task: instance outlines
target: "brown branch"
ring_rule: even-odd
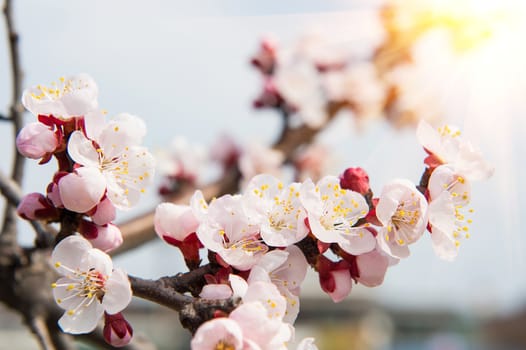
[[[18,184],[0,171],[0,192],[13,207],[18,206],[22,198],[22,192]],[[41,223],[40,221],[32,220],[28,220],[37,235],[35,242],[36,247],[46,248],[51,246],[53,242],[54,230],[50,227]],[[6,239],[11,239],[11,236],[2,236],[0,241],[5,242]]]
[[[13,125],[13,140],[22,127],[22,107],[20,103],[22,87],[21,81],[22,79],[18,46],[18,35],[15,29],[13,19],[12,0],[5,0],[3,11],[5,19],[8,38],[9,53],[11,64],[11,71],[12,91],[11,104],[9,112],[9,118]],[[7,244],[12,246],[16,245],[16,237],[17,233],[16,224],[16,212],[14,206],[6,203],[1,234],[7,237],[3,237],[2,244]],[[17,183],[21,183],[24,167],[24,158],[15,148],[13,166],[11,174],[11,178]]]
[[[43,350],[51,350],[55,349],[55,348],[45,321],[42,317],[39,316],[34,318],[29,322],[29,326],[31,330],[36,337],[40,345]]]
[[[130,280],[134,296],[148,300],[167,307],[178,312],[182,326],[194,333],[201,324],[213,318],[217,312],[229,313],[238,305],[239,300],[228,299],[222,300],[211,300],[196,298],[186,295],[180,293],[171,286],[176,285],[180,282],[173,282],[183,277],[180,275],[170,277],[166,277],[156,280],[147,280],[132,276],[128,276]],[[191,276],[187,278],[193,278],[196,276]]]

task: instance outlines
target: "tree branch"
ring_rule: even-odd
[[[201,324],[215,317],[217,312],[229,313],[238,305],[239,300],[230,299],[220,300],[210,300],[193,297],[179,293],[173,286],[181,283],[186,279],[191,280],[206,272],[208,268],[203,268],[198,273],[194,273],[195,270],[186,274],[169,277],[164,277],[157,280],[147,280],[132,276],[128,276],[130,280],[134,296],[146,299],[174,310],[179,313],[180,320],[183,327],[194,333]]]
[[[54,350],[53,342],[49,333],[45,320],[42,317],[38,316],[29,321],[29,327],[36,337],[40,345],[43,350]]]
[[[22,74],[20,66],[20,62],[18,46],[18,35],[14,26],[12,4],[12,0],[5,0],[3,11],[5,19],[8,38],[9,53],[11,64],[11,71],[12,93],[11,104],[9,112],[9,118],[13,125],[13,140],[22,127],[23,122],[22,117],[22,107],[20,103],[22,87]],[[17,233],[16,226],[16,214],[14,205],[6,204],[1,234],[6,237],[3,238],[3,244],[16,245],[16,237]],[[24,169],[24,157],[14,148],[14,158],[11,177],[16,183],[21,183]]]

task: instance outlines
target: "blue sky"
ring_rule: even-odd
[[[111,113],[128,112],[144,117],[149,129],[146,142],[153,150],[167,145],[173,136],[182,135],[207,146],[225,129],[243,141],[256,137],[265,142],[271,142],[279,125],[277,116],[269,112],[255,112],[249,107],[260,86],[259,76],[249,67],[248,60],[262,36],[271,33],[285,42],[292,40],[306,30],[315,27],[343,35],[358,45],[365,45],[378,37],[374,30],[371,1],[313,0],[275,1],[190,1],[158,2],[112,1],[73,2],[69,1],[46,2],[28,0],[15,3],[17,26],[21,36],[21,50],[26,86],[49,82],[60,76],[82,72],[91,74],[99,85],[101,106]],[[478,88],[453,95],[448,118],[467,128],[497,167],[495,175],[490,181],[475,184],[474,193],[476,212],[473,238],[463,248],[456,263],[444,263],[434,256],[428,240],[423,240],[413,251],[413,256],[390,270],[384,285],[373,290],[356,288],[352,293],[366,295],[387,304],[405,307],[427,306],[461,308],[471,312],[502,312],[526,301],[525,248],[520,217],[526,214],[523,197],[526,193],[524,174],[525,127],[521,93],[507,90],[508,86],[523,86],[524,72],[518,72],[514,66],[487,77],[482,75]],[[365,165],[370,172],[374,190],[379,193],[382,185],[394,177],[405,177],[417,181],[421,173],[423,154],[411,130],[395,131],[384,123],[371,123],[360,133],[344,121],[327,136],[343,159],[342,166]],[[131,273],[147,277],[178,273],[173,267],[179,264],[178,252],[159,243],[141,250],[137,255],[117,260]],[[40,167],[28,161],[28,175],[24,184],[27,191],[43,191],[53,170],[52,166]],[[8,79],[1,79],[0,84],[0,110],[4,110],[9,97]],[[8,68],[6,52],[0,49],[0,77],[7,77]],[[10,145],[8,127],[0,125],[3,145]],[[152,194],[137,212],[153,207],[156,200]],[[462,96],[490,96],[476,103]],[[7,170],[9,159],[0,159],[1,170]],[[5,47],[5,38],[0,34],[0,47]],[[508,78],[505,86],[499,79],[505,74]],[[130,217],[134,213],[121,213],[120,218]],[[476,117],[485,115],[492,111],[492,117]]]

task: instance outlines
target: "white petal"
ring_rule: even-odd
[[[60,273],[64,275],[70,273],[70,269],[74,269],[78,268],[83,257],[86,252],[92,249],[92,246],[89,241],[79,236],[68,236],[58,243],[52,252],[51,261]],[[61,266],[65,266],[69,269],[65,269]]]
[[[243,278],[233,274],[229,274],[229,280],[233,293],[233,297],[238,297],[242,298],[246,293],[248,288],[248,284]]]
[[[120,269],[115,269],[110,277],[105,284],[106,292],[103,298],[102,304],[106,312],[110,314],[114,314],[119,312],[126,308],[130,302],[132,297],[132,292],[130,283],[127,274]]]
[[[98,249],[91,249],[86,251],[82,257],[78,266],[80,271],[87,271],[94,270],[100,273],[104,276],[108,276],[112,274],[113,265],[112,261],[109,255],[105,253]]]
[[[233,320],[226,318],[215,318],[201,325],[195,334],[191,342],[191,350],[207,350],[216,349],[219,342],[226,340],[229,344],[234,347],[234,350],[240,350],[244,349],[243,344],[243,333],[238,323]]]
[[[66,312],[59,320],[58,323],[60,327],[65,333],[76,334],[82,334],[89,333],[95,329],[99,321],[103,314],[104,310],[101,304],[94,300],[89,306],[80,308],[77,313],[70,315]]]
[[[421,119],[417,127],[417,131],[416,132],[417,138],[421,145],[429,151],[435,154],[439,155],[441,148],[441,139],[440,135],[437,130],[436,130],[427,122]]]
[[[72,290],[67,286],[74,285],[72,286],[78,285],[78,281],[76,281],[67,277],[62,277],[56,281],[56,287],[52,289],[54,299],[59,307],[66,310],[74,309],[78,305],[83,301],[84,297],[75,296],[71,297],[78,291]]]
[[[355,228],[351,230],[351,234],[340,234],[339,236],[338,245],[345,251],[350,254],[354,255],[358,255],[372,251],[376,245],[376,239],[373,234],[369,231],[363,228]]]
[[[232,297],[232,289],[228,285],[224,284],[208,284],[203,287],[199,296],[200,298],[205,299],[215,300],[226,299]]]
[[[99,155],[93,145],[92,141],[86,138],[81,131],[74,131],[71,135],[68,142],[68,147],[67,147],[69,156],[77,163],[81,165],[90,167],[99,168]]]

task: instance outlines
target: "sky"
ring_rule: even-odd
[[[314,28],[334,35],[359,47],[367,47],[381,38],[375,15],[375,1],[327,0],[261,1],[231,0],[149,2],[147,6],[137,1],[46,2],[26,0],[15,3],[16,23],[21,39],[20,45],[25,86],[50,82],[60,76],[84,72],[89,73],[98,84],[100,105],[111,113],[128,112],[141,116],[147,123],[148,133],[145,143],[153,150],[166,147],[174,136],[181,135],[204,145],[210,145],[220,133],[226,130],[242,142],[255,138],[269,144],[276,136],[280,120],[273,112],[255,112],[250,106],[260,87],[260,78],[248,63],[263,36],[272,35],[285,44]],[[526,302],[526,247],[522,217],[526,217],[524,198],[526,194],[524,153],[526,149],[524,111],[525,73],[520,61],[524,56],[519,43],[511,38],[480,59],[464,62],[462,68],[444,71],[449,76],[430,84],[441,87],[445,119],[456,123],[478,143],[496,169],[493,179],[475,184],[473,192],[475,213],[472,239],[463,246],[455,263],[442,262],[433,253],[429,239],[424,239],[412,249],[412,256],[389,270],[384,284],[376,289],[356,288],[351,294],[368,297],[392,307],[428,307],[458,309],[479,315],[510,312]],[[379,193],[383,184],[398,177],[419,181],[424,155],[412,130],[395,130],[383,122],[370,122],[358,131],[352,122],[342,118],[321,137],[332,146],[342,160],[340,171],[349,166],[364,166],[369,172],[373,188]],[[181,262],[178,251],[157,242],[116,260],[116,264],[141,277],[153,277],[177,273]],[[27,174],[24,184],[25,192],[43,191],[53,171],[53,166],[38,166],[33,162],[27,162]],[[156,200],[153,189],[136,211],[119,213],[120,221],[154,207]],[[0,34],[0,77],[9,77],[5,37]],[[10,98],[9,79],[0,79],[0,111],[4,111]],[[5,149],[12,147],[8,125],[0,125],[0,136]],[[9,152],[4,152],[0,168],[4,173],[9,167]],[[31,239],[31,232],[25,225],[21,225],[26,243]],[[307,293],[321,293],[313,283]]]

